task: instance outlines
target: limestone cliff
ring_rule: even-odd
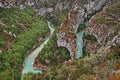
[[[81,24],[85,24],[87,22],[87,18],[89,18],[91,14],[93,14],[98,11],[100,10],[106,5],[112,2],[114,0],[96,0],[88,1],[86,0],[86,3],[82,4],[82,5],[80,4],[76,1],[70,10],[70,12],[68,16],[63,24],[61,24],[61,28],[58,34],[57,33],[57,37],[58,41],[57,39],[58,46],[62,46],[67,48],[70,53],[71,57],[71,58],[75,58],[77,48],[76,47],[76,38],[75,34],[77,33],[79,25]]]
[[[61,24],[61,28],[58,34],[57,33],[57,37],[58,41],[57,39],[58,46],[66,47],[70,53],[71,57],[71,58],[75,58],[75,54],[77,49],[76,46],[76,35],[75,35],[80,27],[80,24],[86,24],[88,20],[91,16],[93,14],[100,10],[106,5],[113,2],[114,1],[116,0],[83,0],[85,1],[79,0],[75,0],[77,1],[71,0],[63,0],[65,1],[61,0],[58,1],[54,0],[0,0],[0,7],[4,8],[19,7],[21,9],[23,9],[27,7],[27,6],[31,6],[37,13],[39,15],[43,16],[48,14],[52,16],[55,16],[55,13],[63,10],[68,10],[70,11],[68,16],[63,24]],[[102,45],[103,44],[105,43],[103,42],[102,44],[101,41],[105,41],[106,38],[104,40],[100,39],[102,40],[100,40],[98,36],[94,36],[97,38],[98,44]],[[106,46],[106,47],[110,47],[109,45],[113,43],[114,41],[110,43],[109,41]],[[86,30],[85,34],[86,33],[90,31],[86,29]],[[112,33],[114,32],[110,32],[109,34],[108,32],[108,35]],[[90,46],[88,45],[86,48],[87,48]],[[87,42],[84,43],[87,45]],[[107,37],[108,36],[103,36],[105,37]]]
[[[56,13],[56,12],[64,10],[69,9],[71,8],[71,4],[72,6],[74,2],[73,0],[68,0],[70,1],[66,0],[62,1],[64,0],[0,0],[0,7],[4,8],[19,7],[21,9],[23,9],[27,7],[28,6],[30,6],[34,8],[34,9],[38,14],[39,15],[43,16],[49,13],[53,13],[51,15],[54,13]]]
[[[85,30],[85,38],[84,43],[86,51],[88,54],[95,53],[103,53],[109,54],[113,53],[111,54],[115,53],[113,54],[119,53],[119,50],[118,50],[120,46],[120,25],[119,21],[120,23],[120,18],[119,13],[120,9],[119,6],[120,8],[119,2],[120,2],[119,0],[116,4],[115,2],[115,6],[113,5],[105,7],[101,12],[96,14],[96,15],[92,17],[90,21],[88,22],[88,26]]]

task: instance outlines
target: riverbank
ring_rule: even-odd
[[[30,8],[26,8],[25,10],[21,10],[18,8],[12,8],[10,9],[2,9],[2,11],[0,13],[2,23],[0,23],[1,26],[3,22],[3,26],[0,27],[0,28],[2,35],[6,40],[8,39],[13,40],[13,43],[8,50],[4,51],[1,53],[0,54],[1,57],[0,58],[1,61],[0,62],[1,67],[0,68],[0,80],[4,80],[5,79],[10,80],[14,79],[15,80],[19,80],[20,76],[21,76],[21,72],[22,66],[24,59],[28,53],[28,52],[33,46],[37,41],[38,37],[39,36],[43,37],[47,36],[48,32],[49,32],[49,28],[47,26],[46,22],[44,18],[39,16],[36,17],[36,15],[32,9]],[[16,34],[16,38],[12,37],[13,36],[2,31],[9,31],[7,32]],[[7,13],[11,12],[10,13],[10,14]],[[8,73],[5,72],[8,71]],[[26,29],[23,29],[24,28]]]
[[[50,37],[53,33],[55,31],[54,28],[51,27],[50,22],[46,22],[48,23],[48,27],[49,27],[51,33],[45,40],[41,45],[32,52],[31,52],[30,56],[29,54],[28,56],[25,60],[24,65],[24,67],[22,71],[22,75],[24,75],[24,74],[29,72],[36,73],[41,73],[41,70],[37,69],[37,66],[34,66],[33,68],[34,61],[37,56],[44,47],[45,44],[46,46],[48,42],[50,38]]]

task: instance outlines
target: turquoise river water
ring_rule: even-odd
[[[26,59],[25,59],[24,63],[24,67],[22,71],[22,75],[29,72],[37,73],[41,73],[41,70],[39,70],[33,69],[33,64],[35,59],[40,52],[44,47],[44,45],[46,45],[49,40],[51,35],[52,35],[55,30],[55,29],[51,27],[50,22],[48,22],[48,26],[50,30],[51,33],[40,46],[33,51],[32,50],[31,55],[30,53]]]
[[[77,45],[76,58],[79,58],[83,56],[83,38],[82,40],[84,32],[85,31],[81,31],[77,33],[76,36],[77,37],[76,40]]]
[[[56,29],[52,28],[50,23],[48,20],[48,26],[49,28],[51,33],[40,46],[33,51],[32,50],[31,55],[30,53],[26,59],[25,59],[24,63],[24,67],[22,71],[22,75],[29,72],[37,73],[41,73],[43,71],[36,69],[33,68],[33,64],[35,59],[43,48],[44,48],[44,44],[45,46],[49,40],[51,35],[52,35],[55,30]],[[83,46],[83,39],[82,39],[84,31],[80,31],[80,32],[76,34],[76,38],[77,36],[76,41],[77,45],[76,58],[79,58],[83,56],[83,50],[82,52]]]

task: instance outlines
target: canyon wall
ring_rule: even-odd
[[[78,31],[78,29],[81,30],[80,25],[83,24],[87,25],[86,24],[91,16],[102,9],[105,6],[115,1],[116,0],[83,0],[85,1],[79,0],[75,0],[77,1],[71,0],[58,0],[60,1],[52,0],[0,0],[0,7],[3,8],[20,7],[18,8],[23,9],[27,7],[27,6],[31,6],[37,13],[39,15],[44,16],[48,14],[52,16],[54,16],[56,12],[58,12],[64,10],[69,10],[69,14],[67,18],[66,16],[66,19],[61,25],[60,31],[57,34],[57,42],[58,46],[66,47],[70,53],[71,57],[71,58],[75,58],[77,48],[76,47],[76,34]],[[115,40],[118,39],[119,35],[118,33],[112,40],[105,44],[106,39],[108,39],[109,35],[111,35],[115,33],[117,31],[112,30],[105,25],[103,24],[95,24],[92,22],[90,21],[93,19],[91,19],[88,24],[87,26],[89,26],[85,31],[85,35],[92,35],[96,38],[97,42],[93,42],[93,41],[89,43],[89,40],[85,39],[84,42],[85,47],[86,51],[86,52],[91,53],[95,53],[96,51],[90,46],[93,45],[95,49],[96,49],[100,48],[97,46],[103,46],[103,44],[105,49],[112,47],[111,46],[111,45],[115,45],[119,43],[119,40]],[[104,33],[107,32],[106,34]],[[96,30],[97,29],[99,30]],[[106,38],[103,38],[104,37]]]
[[[112,0],[93,0],[91,1],[87,1],[83,4],[82,5],[80,4],[76,1],[70,10],[70,12],[68,16],[63,24],[61,24],[61,27],[59,33],[57,35],[58,41],[57,39],[58,46],[66,47],[70,53],[71,57],[71,58],[75,58],[76,52],[77,51],[76,44],[76,34],[78,30],[78,28],[82,27],[79,25],[84,24],[86,24],[91,16],[96,13],[96,12],[101,10],[104,6],[109,4],[110,3],[114,1]]]
[[[85,30],[85,36],[84,43],[86,51],[88,54],[95,53],[99,53],[114,54],[119,53],[120,37],[120,22],[119,24],[120,20],[119,11],[120,11],[119,0],[118,2],[114,4],[117,6],[114,6],[110,5],[109,7],[107,6],[100,12],[93,16],[88,23],[88,25],[86,26],[88,26]]]

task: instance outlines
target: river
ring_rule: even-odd
[[[55,31],[55,29],[51,27],[49,20],[47,23],[48,23],[48,27],[49,27],[51,33],[50,34],[40,46],[30,53],[26,59],[25,59],[24,63],[24,67],[22,71],[22,75],[29,72],[37,73],[41,73],[42,71],[41,70],[37,70],[33,69],[33,64],[35,59],[43,48],[44,48],[44,45],[46,45],[54,31]]]
[[[78,59],[83,56],[83,37],[84,31],[81,31],[77,33],[76,36],[77,37],[76,40],[77,48],[76,55],[77,60]]]
[[[55,29],[51,27],[50,22],[46,22],[48,23],[48,27],[49,27],[51,33],[50,34],[40,46],[31,52],[25,60],[24,63],[24,67],[22,71],[22,75],[29,72],[37,73],[41,73],[43,71],[36,69],[38,70],[34,69],[33,68],[33,64],[35,59],[43,48],[44,48],[44,45],[46,45],[54,31],[55,31]],[[83,50],[82,52],[83,46],[83,40],[82,39],[84,31],[82,31],[76,34],[77,37],[76,40],[77,45],[76,58],[79,58],[83,56]]]

